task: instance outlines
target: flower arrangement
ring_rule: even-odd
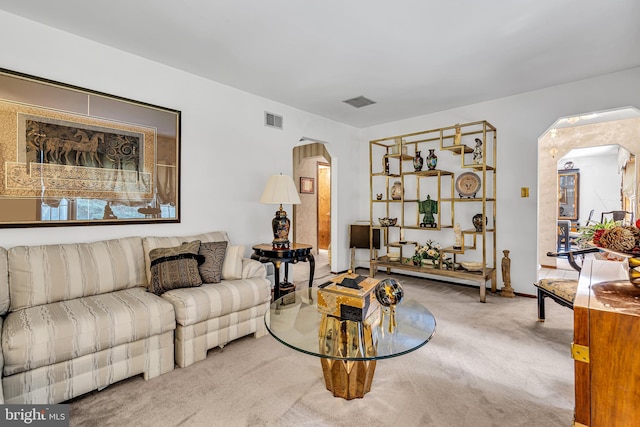
[[[440,244],[437,243],[432,240],[427,240],[425,245],[416,247],[415,254],[410,258],[414,264],[419,265],[422,263],[422,260],[430,260],[434,267],[439,267],[441,258],[443,265],[447,268],[451,268],[453,264],[451,259],[442,256]]]

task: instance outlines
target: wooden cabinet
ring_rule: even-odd
[[[588,260],[583,268],[574,305],[574,342],[572,346],[575,368],[575,405],[574,426],[609,427],[640,426],[640,289],[629,282],[624,263],[607,261]]]
[[[558,219],[563,220],[571,220],[574,224],[579,218],[579,169],[558,170]]]
[[[497,130],[486,120],[400,135],[370,141],[370,220],[374,228],[382,229],[383,243],[378,255],[374,250],[372,233],[370,275],[374,275],[379,268],[411,271],[440,276],[440,280],[459,281],[470,281],[480,284],[480,301],[485,302],[486,282],[492,281],[492,291],[496,291],[496,182]],[[451,260],[455,268],[450,268],[442,262],[435,266],[413,265],[411,259],[417,248],[425,244],[428,239],[441,245],[441,253]],[[379,218],[397,218],[394,226],[381,226]],[[460,262],[479,264],[479,269],[473,271],[460,267]],[[430,153],[438,157],[435,169],[428,169]],[[456,231],[460,229],[461,241],[456,242]],[[423,162],[416,161],[417,157],[423,157]],[[422,168],[415,166],[422,163]]]

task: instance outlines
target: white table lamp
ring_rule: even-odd
[[[301,202],[297,189],[291,177],[287,175],[272,175],[269,179],[266,185],[260,200],[261,203],[270,204],[279,204],[280,206],[272,222],[272,226],[274,238],[273,243],[273,249],[287,249],[291,246],[288,237],[290,226],[290,221],[287,217],[282,205],[285,204],[300,204]]]

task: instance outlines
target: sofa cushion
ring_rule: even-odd
[[[242,262],[244,255],[245,247],[242,245],[235,246],[229,246],[227,249],[222,268],[222,279],[227,280],[236,280],[242,278]]]
[[[186,326],[194,324],[210,319],[241,311],[271,300],[270,282],[264,277],[229,281],[225,280],[217,284],[205,284],[196,288],[187,288],[172,290],[164,293],[161,297],[173,304],[176,314],[176,321],[179,325]]]
[[[224,241],[220,242],[205,242],[201,243],[199,253],[205,257],[204,263],[198,267],[203,281],[204,283],[219,283],[222,278],[222,269],[228,243],[229,242]]]
[[[176,329],[173,305],[140,287],[114,292],[42,305],[11,313],[6,317],[2,332],[2,349],[4,356],[4,374],[9,375],[68,360],[126,343],[132,342]]]
[[[10,310],[13,311],[25,308],[59,301],[111,292],[145,284],[143,247],[141,237],[130,237],[113,240],[108,240],[89,243],[82,243],[36,246],[18,246],[8,250],[8,261],[10,284]]]
[[[222,231],[210,232],[197,235],[189,236],[158,237],[152,236],[142,238],[144,257],[146,269],[147,283],[151,282],[150,262],[149,255],[150,251],[157,248],[177,246],[185,242],[199,240],[202,242],[229,241],[227,233]]]
[[[8,268],[8,258],[7,260],[8,252],[6,249],[0,247],[0,316],[4,315],[10,307],[9,283]]]
[[[179,246],[168,248],[157,248],[150,251],[151,279],[150,290],[159,295],[168,290],[186,287],[200,286],[202,282],[199,270],[199,266],[204,260],[204,256],[199,255],[200,247],[200,241],[196,240],[191,242],[186,242]]]

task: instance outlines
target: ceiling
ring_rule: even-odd
[[[492,0],[483,2],[475,0],[347,0],[120,0],[98,1],[76,0],[0,0],[0,9],[173,67],[355,127],[365,127],[484,101],[640,66],[640,0]],[[341,101],[363,95],[377,103],[357,109]]]

